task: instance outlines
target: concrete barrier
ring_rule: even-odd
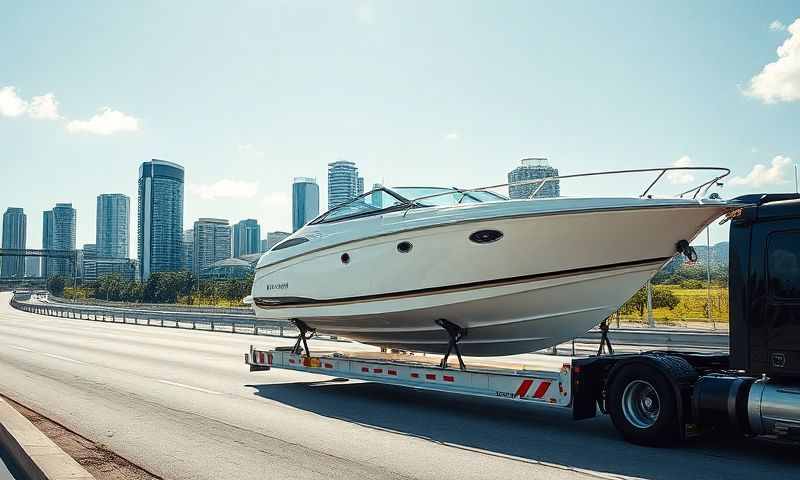
[[[0,397],[0,447],[6,451],[17,468],[24,474],[26,479],[35,480],[94,480],[93,476],[89,473],[71,457],[64,452],[51,440],[40,431],[21,414],[4,400]]]

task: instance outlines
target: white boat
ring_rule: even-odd
[[[365,343],[403,350],[437,353],[448,352],[452,333],[464,355],[491,356],[531,352],[572,339],[601,323],[677,253],[679,242],[684,248],[709,223],[739,205],[715,198],[695,198],[728,174],[725,168],[724,173],[688,192],[691,198],[654,198],[646,194],[631,198],[565,198],[509,200],[487,189],[380,188],[323,214],[265,253],[258,263],[251,295],[257,317],[298,321],[299,326]],[[671,169],[657,169],[659,179]]]

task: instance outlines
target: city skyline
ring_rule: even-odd
[[[128,173],[149,157],[172,159],[187,168],[185,224],[199,217],[254,218],[266,230],[291,230],[291,182],[296,174],[319,178],[321,205],[327,205],[325,164],[340,158],[356,162],[366,184],[472,186],[500,183],[523,157],[548,156],[564,175],[588,171],[680,165],[719,165],[733,168],[733,178],[721,192],[727,198],[750,192],[792,191],[792,165],[800,159],[800,141],[795,130],[799,98],[785,92],[800,91],[796,71],[785,68],[796,60],[800,26],[793,2],[724,6],[718,3],[626,4],[624,9],[602,4],[547,5],[512,1],[499,5],[442,2],[425,6],[428,21],[419,26],[416,6],[376,2],[368,19],[358,14],[361,2],[314,6],[295,16],[275,4],[239,5],[229,10],[230,21],[221,25],[205,56],[186,60],[184,53],[217,13],[206,4],[187,12],[178,5],[161,6],[156,17],[161,26],[181,25],[186,31],[166,44],[140,30],[154,19],[154,11],[142,5],[109,5],[108,28],[79,33],[73,27],[93,17],[93,5],[50,5],[49,12],[61,18],[44,37],[25,27],[40,19],[41,9],[34,4],[16,4],[12,21],[0,20],[0,52],[9,64],[20,65],[0,78],[0,135],[7,172],[42,172],[59,182],[11,181],[0,190],[0,207],[22,206],[28,214],[28,247],[40,247],[41,223],[31,220],[58,201],[70,201],[78,211],[78,243],[94,243],[94,203],[99,192],[119,192],[135,199],[138,192]],[[627,181],[609,187],[617,194],[637,194],[641,184]],[[326,19],[317,30],[300,35],[310,16]],[[563,195],[574,194],[576,182],[562,182]],[[132,58],[131,63],[108,65],[107,58]],[[711,239],[724,240],[724,226]]]

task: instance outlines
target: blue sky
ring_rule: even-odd
[[[325,206],[326,163],[339,159],[355,160],[368,185],[373,183],[475,186],[502,182],[523,156],[545,156],[564,173],[610,169],[669,166],[676,162],[730,167],[738,178],[721,191],[727,198],[752,191],[794,191],[792,166],[800,157],[800,21],[800,6],[795,2],[594,2],[587,3],[426,1],[362,1],[328,2],[15,2],[5,5],[0,20],[0,157],[2,164],[0,207],[23,206],[28,216],[28,246],[41,246],[41,212],[57,202],[72,202],[78,210],[78,244],[94,242],[95,198],[99,193],[126,192],[135,210],[137,169],[142,160],[159,157],[182,164],[188,172],[184,226],[203,216],[259,219],[263,230],[289,229],[291,180],[295,175],[318,178]],[[565,194],[639,194],[642,178],[610,183],[562,183]],[[714,229],[714,240],[724,240],[725,230]]]

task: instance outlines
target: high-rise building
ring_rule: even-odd
[[[266,239],[262,241],[262,252],[266,252],[270,250],[274,246],[286,238],[291,234],[287,232],[277,231],[267,232]]]
[[[96,281],[98,277],[97,274],[97,264],[98,250],[96,244],[83,244],[81,264],[82,264],[82,271],[80,276],[84,282],[89,282]]]
[[[82,251],[82,270],[81,277],[84,282],[94,282],[99,280],[106,276],[114,274],[119,275],[122,280],[129,281],[135,279],[135,262],[129,258],[105,257],[99,254],[99,250],[95,244],[84,244]]]
[[[54,218],[52,210],[48,211],[44,211],[43,214],[42,241],[42,249],[52,249],[54,226]],[[46,257],[42,257],[41,262],[41,273],[43,277],[48,278],[50,274],[51,267],[53,266],[51,261]]]
[[[514,185],[514,183],[558,176],[558,169],[552,167],[546,158],[526,158],[521,161],[521,165],[508,173],[509,195],[510,199],[523,199],[528,198],[541,186],[534,198],[551,198],[560,196],[560,185],[559,180],[554,180],[546,182],[543,187],[540,183],[529,183],[518,185]]]
[[[231,257],[231,230],[228,220],[223,219],[205,218],[200,218],[194,224],[194,238],[193,271],[198,276],[207,268],[217,261]]]
[[[43,212],[43,249],[66,251],[74,251],[76,247],[76,212],[71,203],[57,203],[52,210]],[[63,258],[46,258],[43,262],[43,276],[49,277],[59,275],[69,277],[73,276],[78,267],[70,260]]]
[[[109,258],[129,258],[129,218],[130,200],[128,196],[121,194],[102,194],[97,197],[96,224],[96,238],[97,256]]]
[[[379,183],[374,183],[372,189],[373,193],[370,196],[370,204],[378,208],[383,208],[382,202],[383,198],[382,192],[378,192],[374,191],[384,187]]]
[[[9,207],[3,215],[2,230],[2,248],[7,249],[26,249],[26,233],[27,219],[22,208]],[[3,256],[0,265],[0,277],[7,278],[23,278],[25,274],[25,257],[19,257]]]
[[[293,184],[292,205],[293,231],[296,231],[310,221],[319,215],[319,187],[314,178],[302,177],[295,177]]]
[[[194,229],[188,229],[183,232],[182,239],[182,247],[181,270],[192,272],[193,270],[194,244]]]
[[[41,277],[41,269],[42,257],[25,257],[25,277],[36,278]]]
[[[357,176],[357,195],[360,195],[364,193],[364,178],[359,176],[358,178]]]
[[[139,169],[138,190],[138,227],[137,254],[139,261],[140,277],[142,281],[147,280],[151,273],[180,270],[181,265],[183,221],[184,183],[184,169],[180,165],[162,160],[154,159],[142,163]]]
[[[329,210],[352,199],[358,194],[358,170],[354,162],[346,161],[337,161],[328,164],[328,208]]]
[[[260,253],[261,239],[260,227],[256,219],[246,219],[239,222],[232,227],[233,231],[233,257],[237,258],[246,255]]]

